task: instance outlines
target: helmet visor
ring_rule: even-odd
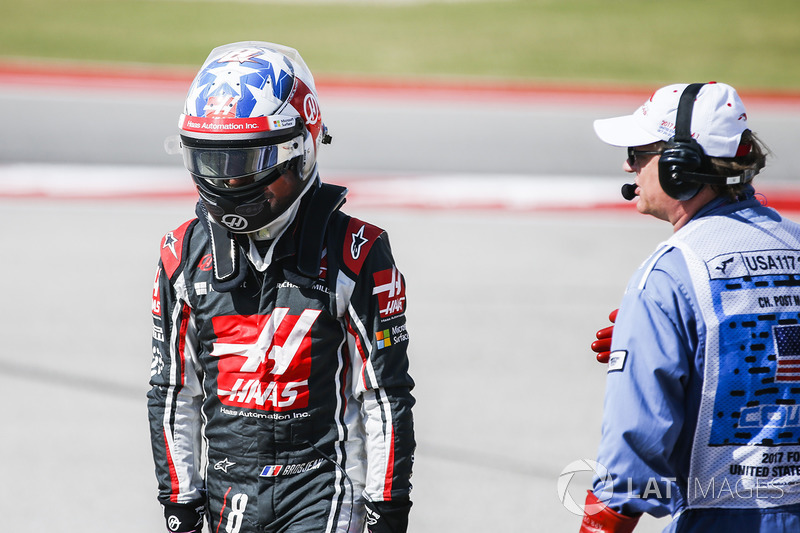
[[[302,147],[303,137],[299,136],[291,140],[277,144],[261,146],[239,147],[200,147],[183,145],[183,153],[184,163],[188,171],[195,176],[209,180],[231,179],[257,175],[264,175],[294,158],[302,155]]]

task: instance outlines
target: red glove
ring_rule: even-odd
[[[609,314],[609,319],[612,323],[612,326],[601,329],[596,333],[596,338],[598,339],[591,344],[591,348],[596,354],[597,361],[601,363],[608,363],[610,355],[610,351],[614,326],[618,311],[618,308]]]
[[[623,515],[603,505],[590,489],[587,495],[585,506],[585,512],[579,533],[632,533],[638,522],[640,516],[632,517]],[[601,511],[596,511],[599,507]]]

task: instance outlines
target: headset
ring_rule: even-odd
[[[666,194],[675,199],[682,201],[690,200],[707,184],[729,185],[748,182],[754,177],[755,171],[749,171],[737,176],[722,176],[701,172],[708,167],[708,158],[699,143],[691,135],[691,120],[694,103],[699,92],[706,83],[692,83],[685,88],[679,100],[674,135],[667,143],[658,163],[660,185]]]

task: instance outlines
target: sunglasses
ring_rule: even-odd
[[[632,147],[628,147],[627,152],[628,156],[627,159],[627,163],[632,167],[638,163],[636,162],[643,162],[642,160],[643,156],[651,156],[663,154],[663,150],[653,151],[637,150]]]

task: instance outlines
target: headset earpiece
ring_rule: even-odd
[[[702,150],[693,139],[692,142],[669,142],[661,155],[658,163],[659,171],[659,181],[662,188],[670,197],[683,201],[693,198],[702,188],[704,184],[685,180],[684,173],[697,171],[703,163]]]
[[[688,178],[684,173],[696,173],[701,167],[705,158],[702,148],[691,135],[691,118],[695,99],[704,83],[695,83],[687,86],[680,97],[676,119],[675,135],[668,141],[665,149],[661,155],[658,163],[660,184],[665,193],[671,197],[684,202],[694,197],[700,190],[704,184]]]

